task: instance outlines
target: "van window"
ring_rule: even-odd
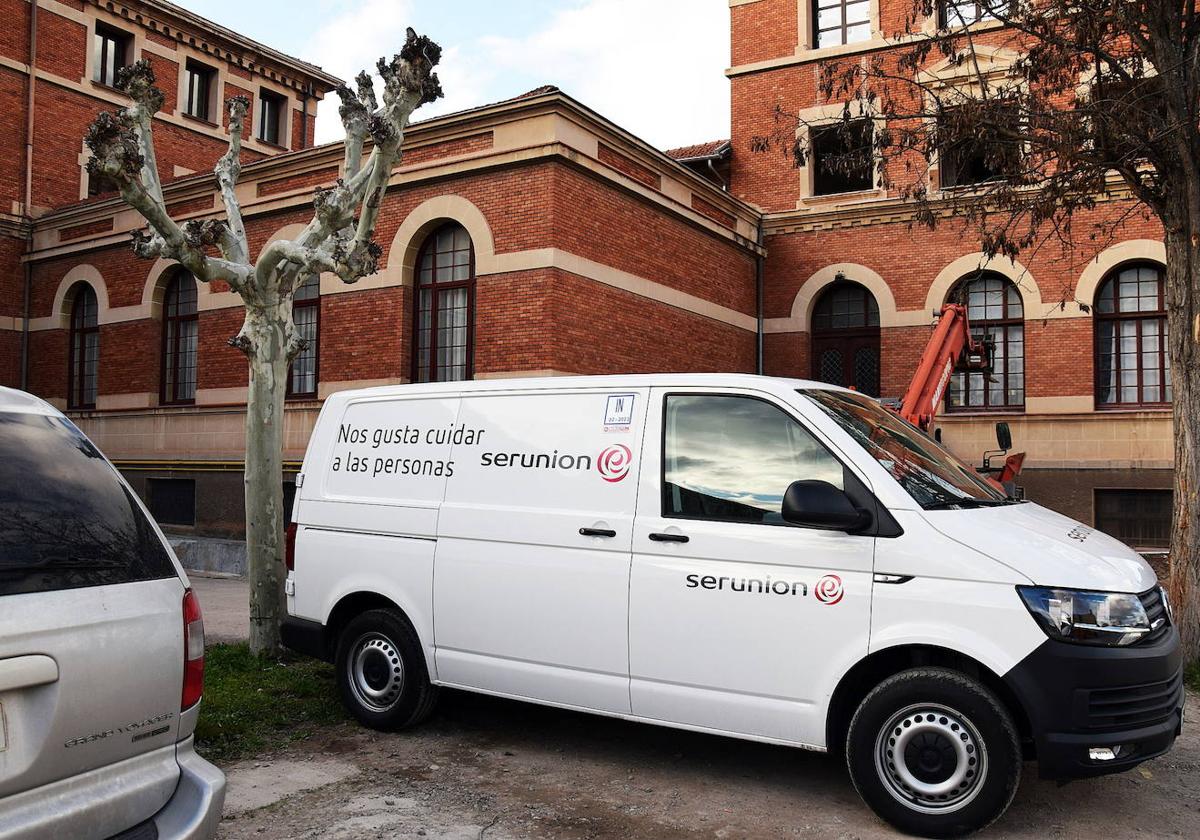
[[[666,397],[663,516],[737,522],[782,524],[781,503],[787,487],[796,480],[824,480],[843,490],[844,468],[805,428],[778,407],[752,397],[674,395]]]
[[[86,438],[70,422],[51,416],[0,413],[0,596],[98,586],[174,577],[175,569],[164,546],[116,472]]]
[[[1006,503],[1005,494],[991,486],[972,469],[923,433],[873,399],[851,392],[813,389],[800,392],[821,409],[897,480],[908,494],[924,509],[982,506]]]

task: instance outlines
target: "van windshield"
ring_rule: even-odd
[[[828,415],[892,475],[923,509],[982,507],[1009,503],[1004,493],[994,487],[971,468],[927,436],[873,399],[853,392],[812,389],[799,391]]]

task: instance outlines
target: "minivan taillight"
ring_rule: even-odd
[[[204,627],[199,602],[193,591],[189,589],[185,592],[182,604],[182,611],[184,631],[184,672],[181,701],[181,711],[187,710],[200,701],[203,691],[204,665]]]
[[[287,526],[285,533],[285,564],[286,568],[289,572],[294,571],[295,565],[295,548],[297,532],[297,524],[294,522]]]

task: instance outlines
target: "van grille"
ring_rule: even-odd
[[[1155,628],[1157,623],[1161,621],[1157,628],[1153,629],[1140,640],[1138,644],[1151,644],[1161,639],[1170,632],[1170,621],[1167,615],[1166,609],[1161,592],[1157,586],[1139,596],[1147,615],[1151,627]]]
[[[1169,679],[1161,682],[1116,688],[1094,689],[1084,692],[1086,696],[1086,727],[1096,729],[1106,728],[1121,729],[1151,725],[1166,720],[1183,702],[1183,683],[1182,670]]]

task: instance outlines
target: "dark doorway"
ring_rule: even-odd
[[[877,398],[881,391],[881,346],[879,312],[877,303],[870,291],[860,284],[846,280],[840,280],[823,291],[814,308],[812,328],[812,379],[853,389]]]

